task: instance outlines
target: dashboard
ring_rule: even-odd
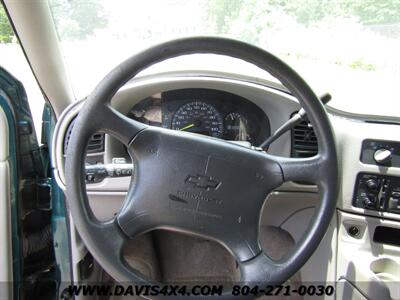
[[[185,131],[238,142],[246,146],[258,146],[295,113],[300,107],[296,99],[280,88],[269,82],[250,81],[246,78],[210,73],[193,75],[176,72],[163,75],[152,75],[129,82],[112,99],[111,104],[115,109],[129,117],[146,124],[181,131]],[[365,205],[371,207],[377,203],[375,194],[369,198],[372,204],[365,200],[362,191],[371,178],[379,184],[385,182],[393,176],[399,176],[400,168],[396,165],[378,165],[370,164],[371,156],[377,149],[371,147],[382,144],[364,145],[368,141],[400,141],[398,124],[366,121],[329,111],[329,115],[336,139],[342,179],[338,207],[349,212],[400,219],[400,202],[394,207],[392,194],[398,195],[400,188],[394,181],[388,186],[390,192],[382,203],[384,211],[376,205],[375,209],[365,209]],[[87,194],[98,202],[101,198],[108,206],[114,200],[120,204],[131,182],[132,161],[123,145],[110,135],[97,132],[88,142],[87,163],[95,169],[101,164],[115,169],[105,171],[113,174],[87,183]],[[318,145],[312,126],[306,123],[299,125],[276,140],[267,150],[268,154],[286,157],[305,157],[315,155],[318,151]],[[65,151],[73,123],[85,101],[72,103],[61,115],[55,129],[52,150],[52,158],[55,177],[60,187],[65,189]],[[297,183],[288,183],[279,190],[288,191],[317,192],[316,187]],[[371,174],[382,174],[389,177],[382,178],[378,176],[372,178]],[[398,153],[394,150],[390,146],[388,150]],[[393,163],[398,162],[395,156]]]
[[[142,100],[133,106],[129,111],[128,116],[133,119],[146,124],[181,131],[185,131],[233,141],[248,142],[256,147],[263,142],[270,134],[270,125],[269,120],[265,112],[252,102],[240,96],[224,91],[208,89],[178,89],[174,90],[158,93]]]

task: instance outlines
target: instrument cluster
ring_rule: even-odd
[[[149,125],[162,127],[175,130],[195,133],[228,140],[241,141],[245,141],[250,142],[253,146],[257,146],[263,142],[270,134],[270,127],[268,118],[264,112],[254,103],[244,98],[234,94],[219,90],[203,89],[179,89],[160,93],[144,99],[135,105],[130,111],[128,116],[138,121]]]

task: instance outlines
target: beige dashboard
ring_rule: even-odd
[[[122,113],[127,114],[132,106],[148,96],[164,91],[188,88],[207,88],[225,91],[241,96],[251,101],[263,110],[270,120],[271,133],[275,131],[279,126],[289,118],[291,114],[299,109],[298,101],[288,94],[274,88],[274,83],[252,82],[238,78],[212,74],[190,75],[184,76],[180,73],[167,73],[167,74],[148,76],[134,80],[125,85],[113,98],[112,105]],[[367,139],[372,139],[394,141],[400,141],[400,126],[393,124],[373,123],[329,113],[336,140],[342,179],[337,208],[346,211],[378,217],[400,220],[400,214],[371,211],[355,207],[352,204],[355,180],[358,173],[363,172],[400,176],[400,167],[388,167],[362,163],[360,157],[362,142]],[[52,149],[52,161],[57,181],[61,188],[65,189],[64,164],[64,154],[63,150],[65,135],[71,121],[75,118],[83,104],[83,100],[69,106],[61,116],[56,126]],[[121,177],[119,178],[105,178],[101,183],[87,184],[87,191],[95,193],[117,193],[122,194],[126,192],[130,182],[130,177]],[[126,155],[123,146],[117,143],[115,139],[106,135],[104,151],[99,153],[89,154],[89,156],[102,156],[105,163],[110,163],[114,157],[120,157]],[[291,148],[290,133],[286,133],[270,146],[268,152],[275,155],[290,156]],[[293,183],[282,187],[283,190],[292,191],[316,191],[315,187]]]
[[[375,282],[387,293],[392,291],[372,268],[383,259],[391,261],[400,266],[400,246],[386,245],[376,242],[371,238],[378,224],[400,229],[400,214],[367,209],[353,206],[353,200],[357,175],[362,172],[380,175],[400,176],[400,167],[361,163],[360,156],[364,140],[371,139],[400,142],[400,125],[392,123],[369,122],[336,113],[328,110],[329,116],[336,139],[336,144],[339,161],[340,177],[340,190],[337,205],[337,213],[326,236],[319,249],[303,269],[303,279],[313,280],[324,275],[326,280],[339,280],[362,296],[368,295],[371,285],[364,282]],[[111,105],[126,115],[132,106],[148,96],[165,91],[189,88],[204,88],[220,90],[235,94],[247,99],[262,109],[269,119],[272,133],[299,108],[298,101],[283,90],[276,89],[277,85],[259,80],[249,80],[224,74],[213,74],[168,73],[160,75],[153,75],[133,80],[125,85],[113,98]],[[276,206],[276,213],[267,216],[269,223],[281,224],[282,220],[288,220],[285,225],[296,241],[301,235],[317,202],[317,187],[295,183],[289,183],[282,186],[270,197],[269,204]],[[111,218],[119,209],[124,199],[130,183],[130,177],[106,178],[98,183],[87,184],[86,187],[92,209],[97,217],[103,220]],[[55,131],[52,148],[52,161],[56,180],[61,188],[65,190],[64,163],[64,139],[70,123],[75,118],[83,104],[83,100],[73,104],[66,109],[59,119]],[[106,135],[103,152],[88,155],[101,158],[104,163],[111,163],[113,158],[122,157],[127,153],[114,139]],[[288,132],[271,145],[267,152],[276,155],[291,156],[291,134]],[[351,236],[348,229],[355,225],[359,230],[359,234]],[[338,288],[338,292],[345,296],[348,290]],[[325,271],[316,272],[319,266],[327,266]],[[292,204],[296,209],[289,209]]]

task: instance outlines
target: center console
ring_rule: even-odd
[[[368,173],[359,173],[356,180],[353,201],[353,205],[356,207],[373,210],[396,213],[400,215],[400,177],[399,177]]]
[[[385,175],[383,171],[378,174],[366,172],[362,172],[358,174],[356,179],[352,203],[354,207],[378,211],[400,214],[400,177]],[[368,165],[375,165],[383,169],[387,167],[400,167],[400,142],[368,139],[363,141],[360,159],[361,162]]]

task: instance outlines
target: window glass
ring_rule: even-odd
[[[15,36],[2,4],[0,4],[0,65],[4,68],[19,80],[21,81],[25,88],[30,106],[37,135],[40,144],[42,115],[44,104],[44,99],[36,80],[34,77],[32,72],[20,45]]]

